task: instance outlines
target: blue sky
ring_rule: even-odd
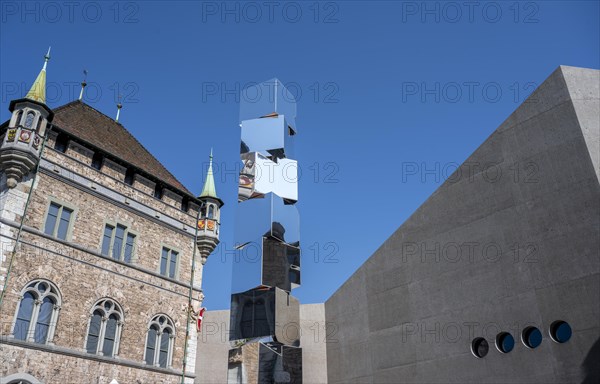
[[[303,286],[293,292],[303,303],[324,302],[440,185],[536,87],[559,65],[600,68],[599,1],[468,2],[356,1],[322,2],[213,2],[111,1],[83,2],[1,1],[0,44],[1,120],[8,119],[8,101],[23,96],[39,71],[47,46],[52,45],[52,58],[48,70],[48,104],[55,108],[78,97],[83,68],[89,70],[86,102],[110,116],[116,115],[116,94],[124,94],[121,122],[180,180],[194,193],[200,193],[210,147],[214,147],[217,189],[223,200],[221,246],[209,259],[204,274],[205,305],[210,309],[229,308],[233,220],[237,191],[236,163],[239,149],[239,102],[236,95],[245,85],[277,77],[298,96],[297,155],[301,169],[300,200]]]

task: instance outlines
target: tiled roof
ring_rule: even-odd
[[[52,124],[59,129],[113,156],[142,170],[169,185],[188,195],[193,196],[146,148],[120,124],[92,107],[80,101],[75,101],[54,109],[55,116]]]

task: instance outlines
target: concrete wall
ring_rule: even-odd
[[[205,313],[201,332],[198,337],[198,350],[196,364],[196,384],[221,384],[227,382],[227,368],[228,352],[230,348],[228,339],[229,335],[229,310],[209,311]],[[303,354],[303,384],[322,384],[327,383],[326,346],[325,332],[326,328],[324,304],[302,304],[300,308],[301,345]]]
[[[335,325],[337,342],[327,342],[328,377],[330,383],[469,382],[597,382],[600,351],[600,232],[600,188],[598,180],[599,96],[599,71],[560,66],[381,247],[356,272],[325,304],[327,320]],[[573,331],[572,339],[562,345],[552,341],[548,335],[549,325],[556,320],[568,321]],[[536,325],[543,332],[543,341],[537,349],[529,349],[520,341],[521,332],[529,325]],[[494,346],[495,336],[502,331],[511,332],[516,342],[513,352],[502,354]],[[491,348],[486,357],[480,359],[471,354],[471,342],[476,337],[485,337]]]

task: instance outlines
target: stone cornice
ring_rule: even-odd
[[[9,336],[0,336],[0,344],[4,344],[47,352],[95,361],[102,363],[119,365],[137,369],[141,369],[169,375],[181,376],[183,372],[172,369],[149,366],[143,363],[118,357],[109,357],[86,353],[74,349],[53,345],[33,343],[19,340]],[[192,378],[196,377],[195,373],[186,372],[184,377]]]

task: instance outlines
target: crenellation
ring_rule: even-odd
[[[54,130],[51,130],[47,132],[47,140],[46,147],[54,148],[54,147],[56,143],[56,139],[58,135],[58,132]]]
[[[180,209],[181,207],[183,196],[177,193],[166,188],[164,188],[163,191],[162,201],[168,204],[173,207]]]
[[[150,196],[153,196],[155,187],[156,187],[156,183],[152,181],[137,173],[134,176],[134,180],[133,187],[138,190]]]
[[[136,180],[143,181],[144,177],[135,173],[133,186],[128,185],[123,182],[119,182],[110,176],[94,168],[81,163],[77,160],[48,147],[44,154],[44,158],[55,163],[67,168],[75,173],[85,177],[100,185],[106,186],[117,192],[125,195],[157,211],[165,214],[189,225],[193,226],[197,212],[187,213],[182,211],[179,206],[174,206],[154,197],[154,186],[151,191],[141,191],[136,185]],[[148,185],[154,182],[148,181]],[[190,202],[191,205],[198,206],[191,202]]]
[[[70,140],[68,146],[67,150],[66,155],[74,158],[86,165],[90,166],[92,162],[92,158],[95,152],[91,150],[78,143],[74,140]]]
[[[124,182],[125,178],[126,167],[119,164],[108,158],[104,158],[104,162],[101,171],[102,172],[119,181]]]
[[[187,214],[191,215],[194,219],[197,217],[200,206],[197,204],[189,201],[188,206]]]

